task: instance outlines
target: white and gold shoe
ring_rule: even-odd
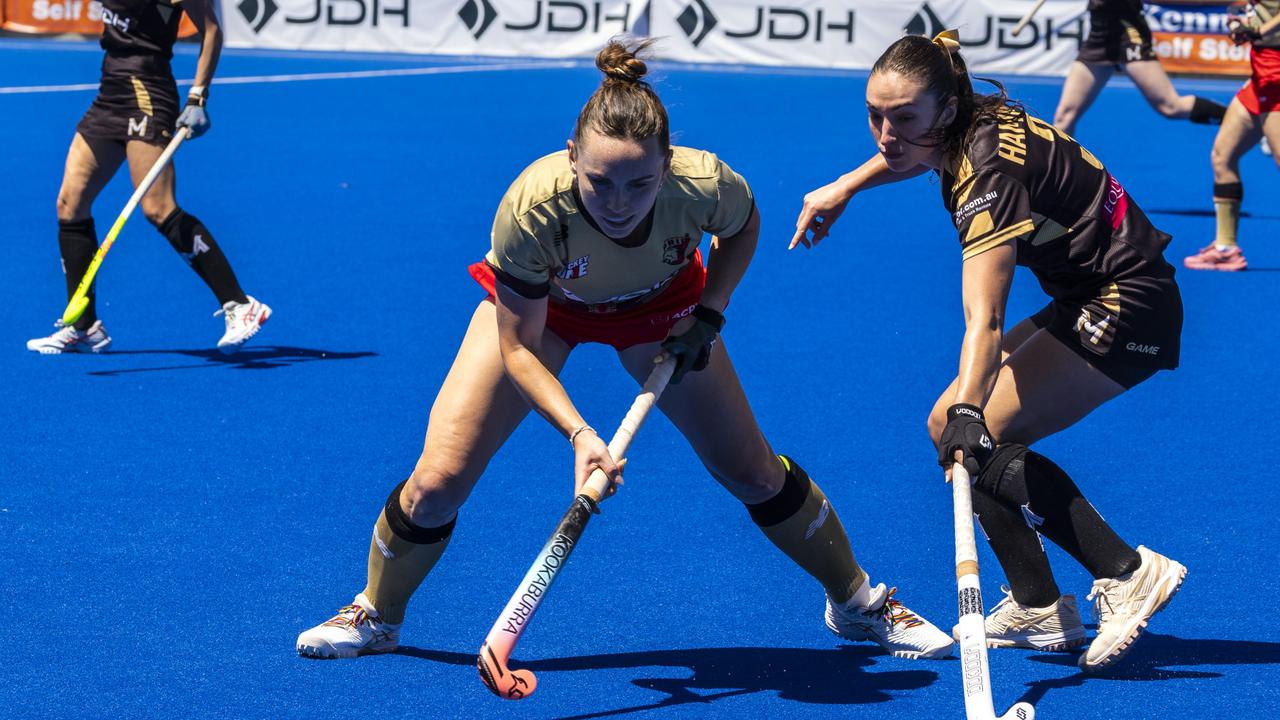
[[[1088,599],[1093,600],[1098,621],[1098,634],[1078,662],[1081,669],[1087,672],[1097,672],[1109,667],[1122,658],[1131,648],[1154,614],[1162,610],[1178,591],[1187,573],[1185,566],[1139,545],[1137,549],[1142,561],[1138,569],[1117,578],[1096,580]]]

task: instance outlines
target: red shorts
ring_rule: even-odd
[[[588,342],[608,344],[619,350],[635,345],[663,341],[675,323],[690,314],[701,298],[706,278],[706,272],[699,252],[695,252],[695,256],[659,295],[634,307],[612,312],[591,312],[574,307],[576,303],[548,301],[546,327],[571,347]],[[496,295],[496,279],[492,268],[482,260],[469,266],[470,275],[488,292],[490,299]]]
[[[1252,75],[1236,96],[1248,112],[1255,116],[1280,110],[1280,48],[1252,48],[1251,53]]]

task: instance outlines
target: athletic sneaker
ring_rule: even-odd
[[[1272,149],[1266,137],[1263,137],[1260,142],[1260,148],[1263,154],[1270,156],[1272,155]]]
[[[272,316],[270,307],[248,295],[246,303],[228,302],[213,315],[225,315],[226,331],[217,344],[218,349],[227,354],[233,353],[243,344],[257,333],[261,326]]]
[[[949,655],[954,642],[950,637],[892,597],[897,588],[886,591],[883,583],[871,590],[872,603],[866,608],[853,604],[852,600],[845,603],[835,603],[828,596],[825,619],[827,627],[836,635],[850,641],[874,641],[894,656],[905,658],[940,658]]]
[[[1194,255],[1184,258],[1184,264],[1188,269],[1230,271],[1239,271],[1247,269],[1248,265],[1247,260],[1238,246],[1233,245],[1220,250],[1215,244],[1210,244]]]
[[[100,353],[108,349],[112,342],[101,321],[96,321],[85,331],[78,330],[73,326],[64,325],[59,319],[55,324],[58,329],[50,336],[32,339],[27,342],[27,350],[47,355],[84,352]]]
[[[1082,670],[1089,672],[1100,671],[1112,665],[1126,654],[1154,614],[1162,610],[1179,589],[1187,572],[1186,568],[1177,562],[1139,546],[1137,550],[1142,561],[1138,569],[1117,578],[1096,580],[1087,599],[1094,600],[1098,624],[1097,636],[1078,662]]]
[[[366,595],[358,594],[352,604],[342,607],[333,618],[300,634],[295,647],[300,655],[322,659],[351,658],[363,655],[391,652],[397,648],[401,625],[382,622]]]
[[[1002,586],[1005,597],[993,607],[985,619],[985,631],[988,648],[1025,648],[1044,651],[1062,651],[1082,646],[1085,641],[1085,630],[1074,595],[1064,595],[1047,607],[1039,608],[1018,604],[1008,586]],[[958,625],[951,634],[958,640]]]

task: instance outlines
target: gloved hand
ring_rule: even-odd
[[[670,356],[676,358],[677,363],[670,382],[677,385],[687,372],[704,370],[708,363],[718,335],[725,322],[723,314],[699,304],[692,310],[693,326],[678,335],[669,336],[662,344],[663,350]]]
[[[960,450],[963,454],[963,466],[971,478],[975,480],[994,452],[994,442],[985,424],[985,420],[980,408],[967,404],[954,404],[947,411],[947,423],[941,435],[939,446],[939,465],[944,468],[950,468],[955,462],[955,451]]]
[[[192,93],[188,95],[186,105],[176,121],[175,128],[179,130],[184,127],[190,128],[190,139],[199,137],[210,129],[211,123],[205,109],[206,97],[203,91],[196,92],[194,87]]]

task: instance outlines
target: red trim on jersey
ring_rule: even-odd
[[[689,315],[700,300],[707,276],[700,252],[696,250],[694,257],[663,291],[653,298],[635,307],[611,313],[594,313],[574,307],[579,304],[570,302],[548,301],[546,327],[572,347],[584,342],[596,342],[611,345],[619,350],[638,344],[663,341],[676,322]],[[496,278],[491,267],[482,261],[469,266],[470,275],[488,292],[490,299],[496,296]]]

